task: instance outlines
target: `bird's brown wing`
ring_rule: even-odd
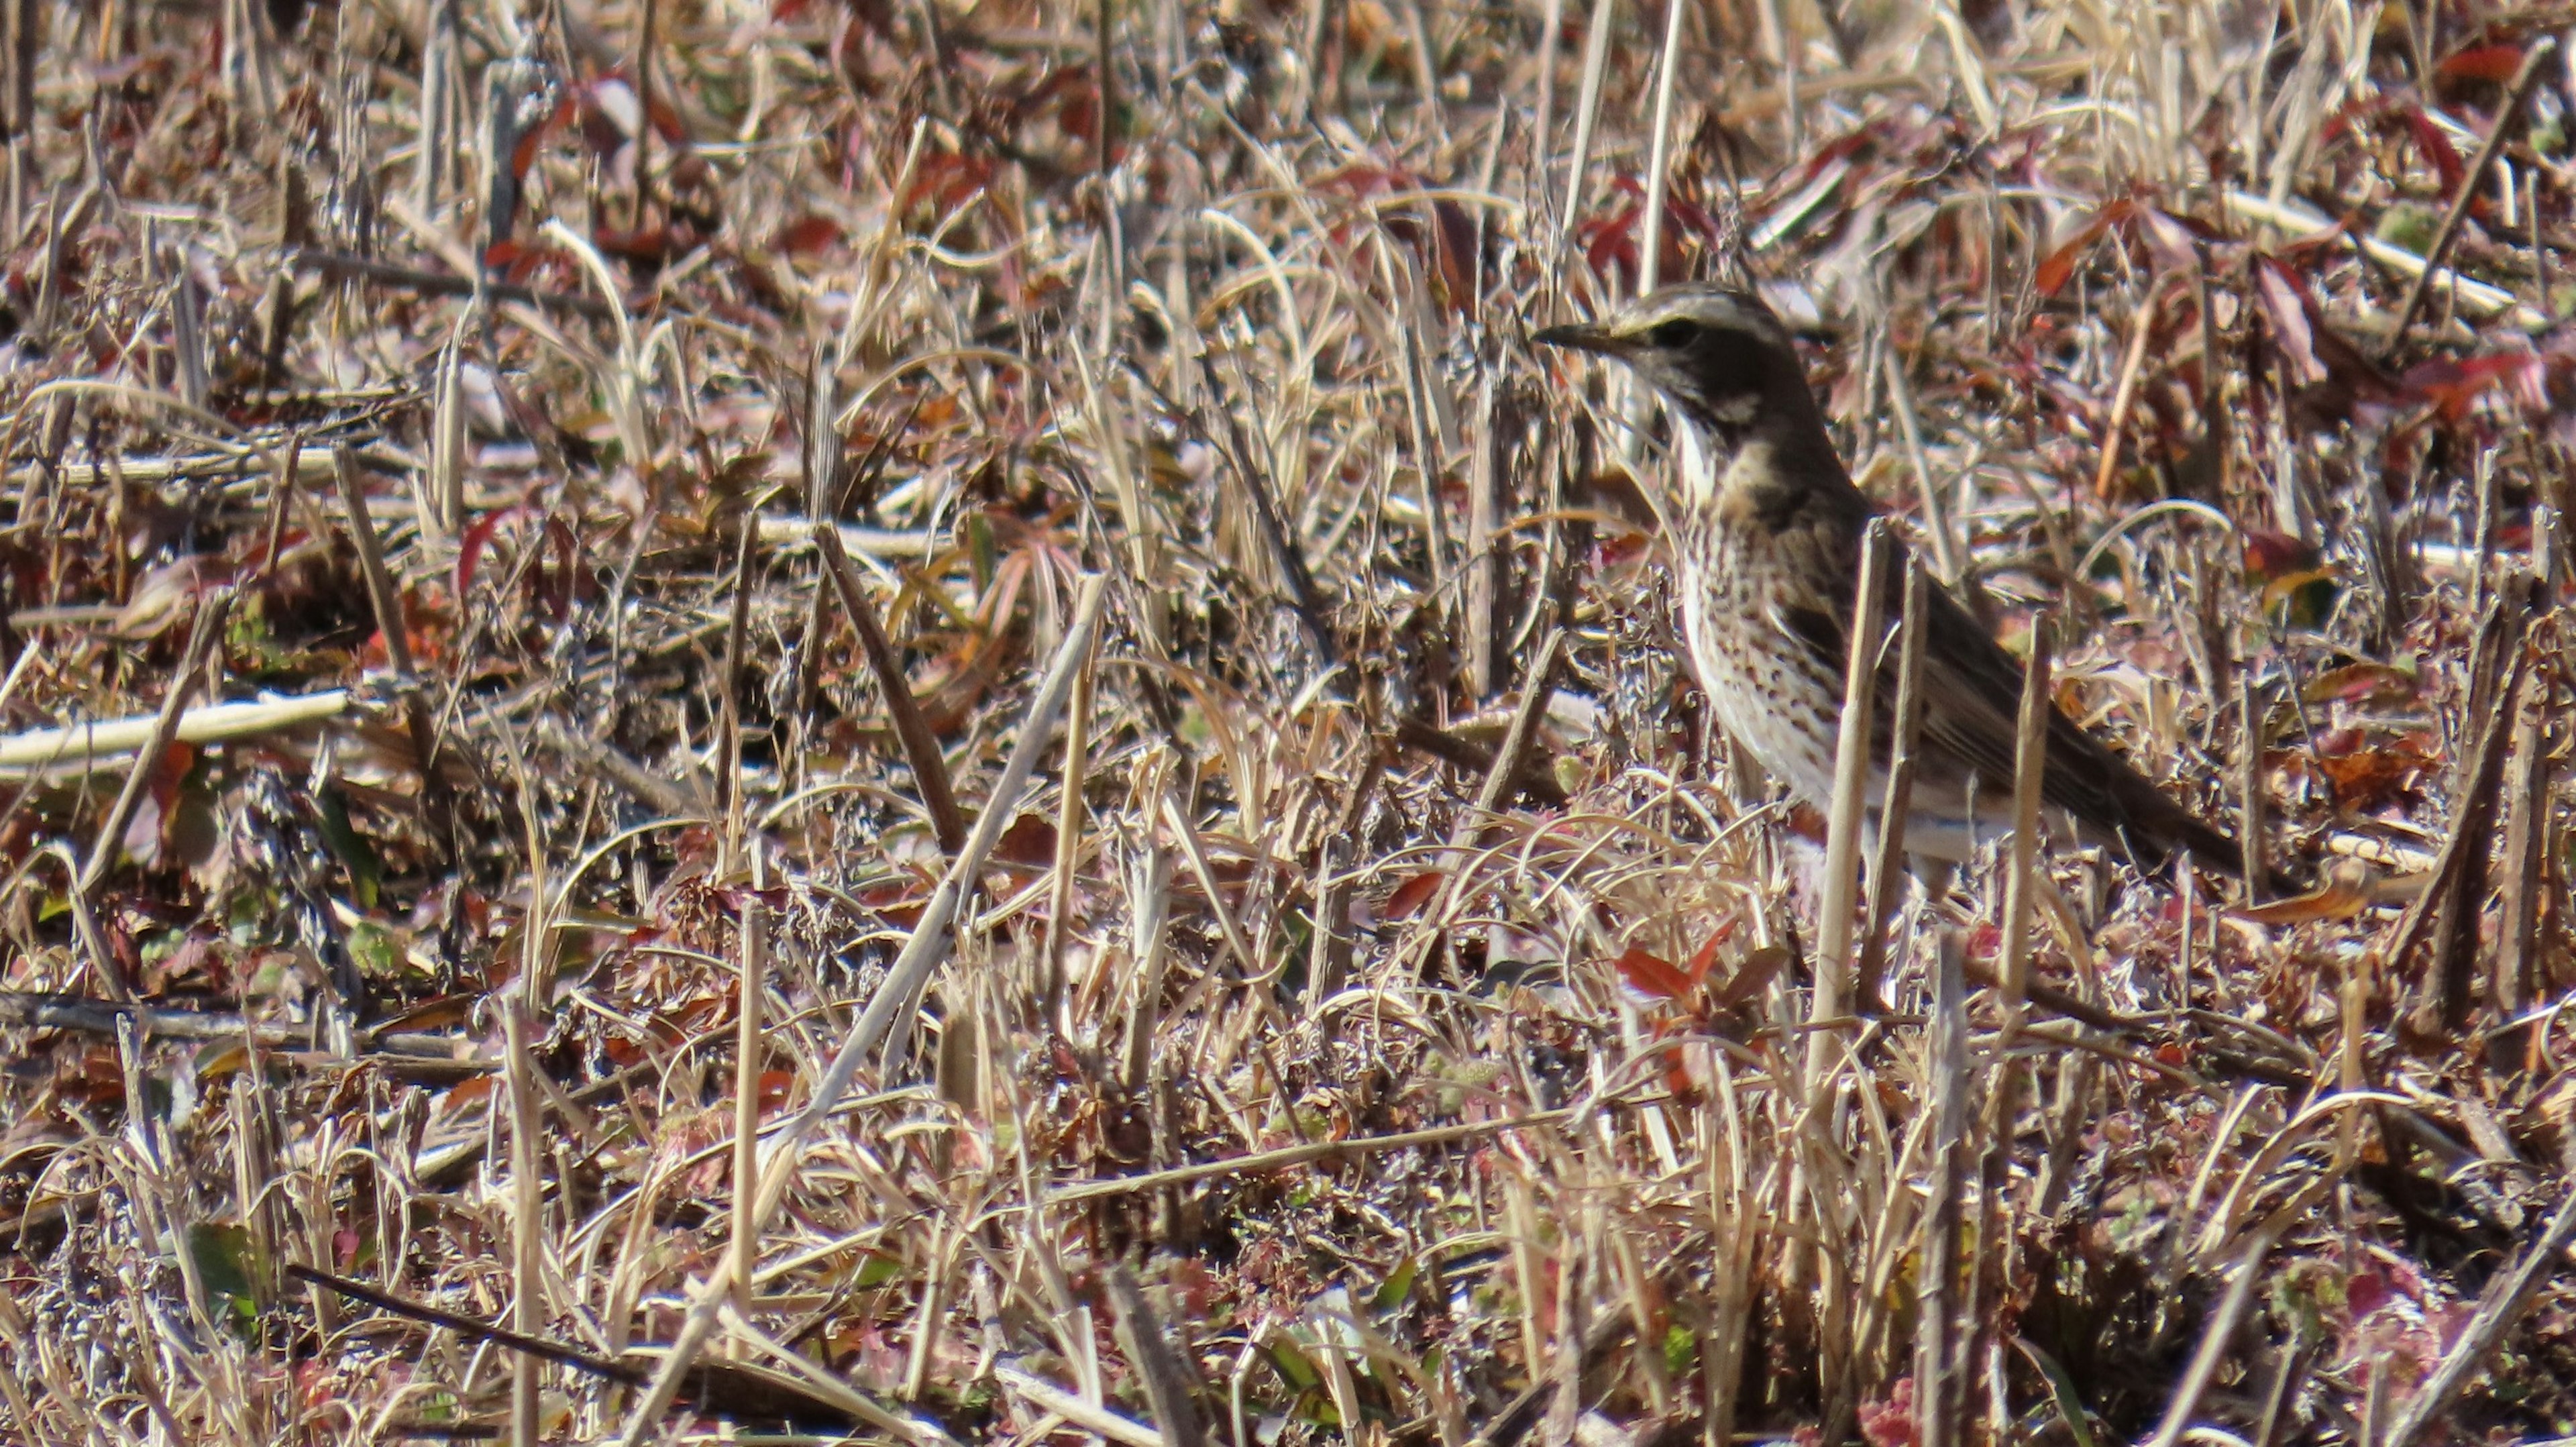
[[[1921,755],[1926,772],[1984,781],[1984,787],[2008,796],[2011,786],[2023,670],[1954,599],[1937,587],[1928,591],[1925,624]],[[2119,840],[2145,865],[2156,866],[2180,849],[2223,871],[2242,872],[2239,848],[2170,798],[2109,749],[2052,706],[2042,798],[2092,828]],[[1781,622],[1839,671],[1847,657],[1847,601],[1840,609],[1783,608]],[[1881,726],[1873,730],[1873,753],[1883,761],[1889,747],[1885,721],[1894,717],[1898,659],[1891,645],[1878,669],[1876,694]],[[1892,578],[1887,614],[1892,622],[1901,611],[1901,574]]]

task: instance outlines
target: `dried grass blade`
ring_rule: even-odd
[[[2030,631],[2031,643],[2017,723],[2014,800],[2014,830],[2010,851],[1999,987],[2004,1047],[2019,1024],[2029,989],[2029,961],[2032,912],[2037,902],[2038,835],[2048,724],[2054,710],[2049,698],[2053,659],[2052,636],[2044,620]]]
[[[95,837],[71,890],[75,924],[97,976],[118,1002],[132,1001],[133,990],[99,928],[92,905],[97,891],[123,850],[123,839],[151,779],[176,736],[180,720],[205,673],[234,602],[234,593],[224,588],[200,600],[187,647],[151,732],[130,768],[122,788]]]
[[[967,823],[951,788],[945,758],[911,690],[911,686],[844,549],[837,529],[827,522],[817,520],[811,531],[845,612],[858,635],[943,851],[955,855],[967,837]]]

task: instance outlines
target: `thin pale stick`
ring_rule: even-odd
[[[1998,1051],[2008,1047],[2021,1018],[2028,991],[2031,921],[2036,898],[2037,838],[2046,762],[2048,725],[2053,711],[2049,698],[2053,660],[2050,632],[2044,620],[2034,620],[2017,725],[2014,800],[2014,825],[2007,887],[1999,1003],[2002,1022]]]
[[[1888,946],[1886,935],[1888,911],[1894,905],[1907,825],[1922,722],[1920,691],[1925,616],[1928,612],[1928,580],[1922,560],[1909,555],[1901,620],[1897,688],[1887,779],[1880,812],[1878,845],[1869,875],[1869,897],[1860,952],[1854,971],[1852,1009],[1865,1017],[1884,1009],[1879,984]]]
[[[1853,960],[1855,895],[1870,757],[1876,669],[1884,617],[1884,577],[1892,541],[1884,520],[1873,519],[1862,539],[1859,579],[1847,643],[1846,680],[1837,743],[1834,787],[1829,814],[1825,871],[1819,906],[1819,942],[1809,1023],[1816,1026],[1847,1015]],[[1810,1037],[1805,1074],[1806,1089],[1812,1098],[1838,1045],[1835,1032],[1819,1028]]]
[[[228,588],[201,600],[187,647],[146,745],[139,751],[75,881],[72,900],[76,927],[99,978],[115,1000],[127,1003],[135,996],[99,930],[93,907],[96,892],[122,852],[124,836],[140,804],[144,792],[175,737],[189,701],[201,681],[235,599]]]

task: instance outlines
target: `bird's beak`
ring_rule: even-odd
[[[1537,344],[1562,347],[1604,355],[1617,356],[1624,350],[1611,332],[1601,326],[1586,324],[1570,324],[1545,328],[1532,338]]]

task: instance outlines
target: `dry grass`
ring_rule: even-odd
[[[35,1443],[690,1439],[1206,1442],[2124,1441],[2384,1444],[2576,1434],[2568,795],[2567,504],[2576,399],[2576,127],[2550,7],[1718,1],[1703,6],[822,0],[0,2],[5,667],[0,1438]],[[1742,267],[1797,317],[1854,473],[2016,650],[2054,639],[2056,698],[2213,816],[2253,821],[2322,887],[2251,908],[2236,885],[2056,850],[1968,871],[1951,931],[1787,808],[1713,730],[1676,658],[1659,544],[1615,501],[1662,478],[1660,423],[1595,371],[1531,352],[1526,334],[1665,279]],[[1884,972],[1852,998],[1823,899],[1888,909]]]

